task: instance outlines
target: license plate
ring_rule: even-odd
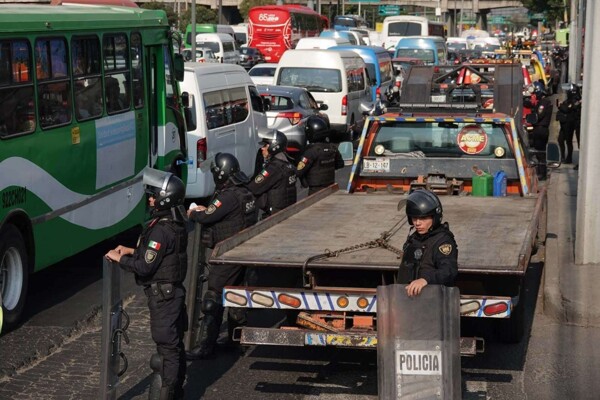
[[[431,98],[431,102],[436,103],[445,103],[446,101],[446,95],[432,95]]]
[[[389,158],[379,157],[372,159],[363,159],[363,172],[390,172],[390,162]]]

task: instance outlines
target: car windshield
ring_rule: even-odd
[[[253,49],[247,48],[241,48],[240,51],[241,54],[248,55],[253,55],[257,52]]]
[[[303,87],[312,92],[342,92],[341,74],[339,70],[319,68],[297,68],[291,67],[289,68],[281,68],[277,85]]]
[[[256,67],[258,68],[253,68],[249,71],[249,75],[251,76],[260,77],[274,77],[276,69],[277,68],[263,67]]]
[[[374,156],[386,156],[394,158],[452,157],[464,157],[487,158],[491,159],[511,157],[512,153],[507,141],[502,124],[480,123],[443,122],[439,123],[410,123],[393,121],[382,123],[374,139],[369,155]]]
[[[417,58],[424,61],[427,65],[427,63],[433,64],[435,62],[434,51],[432,50],[425,49],[405,48],[397,49],[396,57],[408,57]]]
[[[220,48],[218,43],[216,42],[197,42],[197,46],[201,47],[205,47],[209,49],[215,53],[219,52]]]

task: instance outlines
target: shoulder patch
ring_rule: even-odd
[[[148,244],[148,247],[158,251],[160,249],[161,245],[160,243],[150,240]]]
[[[216,199],[213,201],[213,205],[218,208],[219,207],[223,204],[222,203],[220,200]]]
[[[260,183],[264,181],[264,176],[262,174],[258,174],[255,178],[255,183]]]
[[[306,165],[304,161],[300,161],[297,166],[297,170],[301,170],[305,168]]]
[[[443,245],[439,246],[439,251],[444,255],[449,255],[452,251],[453,247],[451,244],[447,243],[445,244],[441,244]]]
[[[157,254],[155,251],[151,250],[146,250],[145,255],[145,257],[144,257],[147,264],[148,264],[152,263],[155,259],[157,255]]]
[[[210,204],[208,208],[206,209],[205,213],[207,214],[211,214],[215,212],[217,207],[217,206],[214,205],[216,204]]]

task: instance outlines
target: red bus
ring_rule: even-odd
[[[251,8],[248,14],[249,23],[248,28],[248,46],[259,49],[267,62],[277,63],[284,52],[295,47],[300,38],[318,36],[323,29],[327,29],[329,24],[328,19],[322,16],[306,6],[296,5],[283,5],[281,6],[259,6]]]

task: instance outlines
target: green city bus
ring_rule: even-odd
[[[230,35],[235,39],[235,33],[232,27],[228,25],[216,24],[196,24],[196,34],[207,33],[225,33]],[[185,36],[184,45],[186,49],[190,49],[192,46],[192,24],[188,24],[186,28]]]
[[[50,5],[1,5],[0,10],[0,284],[5,326],[16,324],[24,305],[29,275],[143,222],[147,215],[146,199],[142,183],[143,170],[147,167],[169,170],[181,176],[186,170],[185,120],[177,80],[183,79],[183,59],[173,53],[173,44],[166,16],[163,11],[108,6]]]

